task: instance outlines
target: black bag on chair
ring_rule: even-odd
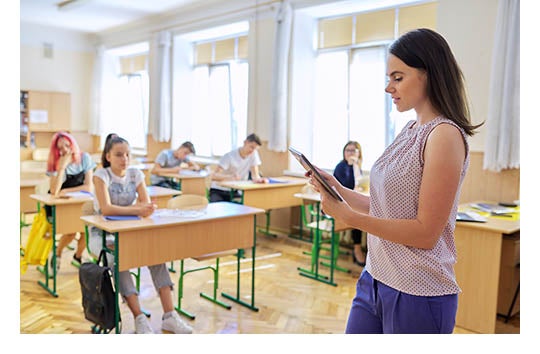
[[[99,327],[97,328],[93,327],[93,333],[107,333],[115,327],[115,301],[116,295],[114,286],[112,269],[107,266],[106,252],[102,249],[97,263],[87,262],[80,265],[79,272],[79,279],[81,287],[82,298],[82,302],[85,318]],[[103,257],[104,266],[100,266],[100,264]]]

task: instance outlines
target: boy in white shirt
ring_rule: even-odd
[[[218,165],[212,176],[212,185],[210,191],[210,202],[225,201],[231,201],[232,197],[230,189],[220,186],[215,182],[223,181],[248,180],[251,172],[251,180],[256,183],[266,183],[267,179],[260,177],[259,168],[261,164],[261,160],[257,150],[262,145],[260,139],[256,134],[252,133],[246,137],[242,147],[233,150],[224,155],[220,160]]]

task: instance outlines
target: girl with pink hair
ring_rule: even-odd
[[[49,193],[56,197],[64,196],[66,193],[80,191],[93,192],[93,171],[96,165],[92,160],[89,154],[81,151],[74,137],[70,134],[66,132],[56,132],[52,138],[50,148],[47,166],[47,174],[50,178]],[[56,267],[58,272],[60,265],[60,259],[63,249],[75,238],[75,234],[66,234],[62,236],[56,249]],[[75,263],[80,264],[82,255],[86,246],[85,237],[81,234],[79,238],[77,248],[73,258]],[[50,210],[48,210],[48,216],[50,216]]]

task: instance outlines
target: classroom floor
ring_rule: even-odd
[[[332,286],[298,275],[297,267],[309,267],[310,257],[302,253],[310,250],[310,243],[281,235],[276,238],[260,235],[257,241],[255,287],[255,304],[260,310],[255,312],[235,303],[227,310],[200,297],[198,293],[202,291],[212,294],[212,274],[209,270],[190,273],[185,278],[183,307],[197,316],[195,320],[184,319],[192,326],[196,334],[247,333],[281,333],[308,334],[343,333],[355,287],[361,268],[353,264],[349,255],[342,255],[337,264],[352,270],[349,274],[337,271],[334,276],[338,286]],[[25,274],[20,276],[20,333],[90,333],[90,323],[84,319],[81,303],[80,286],[78,280],[78,269],[70,264],[74,250],[66,249],[63,254],[61,268],[57,278],[58,299],[53,297],[36,283],[44,277],[34,266],[30,266]],[[159,299],[153,286],[147,268],[142,268],[142,276],[140,298],[142,306],[151,313],[151,323],[155,333],[162,333],[160,328],[162,311]],[[219,290],[236,295],[236,257],[226,256],[220,263]],[[250,256],[249,252],[241,265],[242,293],[244,301],[250,302],[251,269]],[[519,313],[507,323],[497,319],[496,333],[520,333]],[[134,333],[133,319],[126,305],[121,303],[122,333]],[[213,259],[199,262],[189,259],[185,263],[187,268],[216,263]],[[22,241],[24,246],[29,230],[27,226],[23,231]],[[472,333],[456,326],[454,333]],[[178,283],[178,273],[170,273],[174,283]],[[179,261],[175,261],[174,268],[179,271]],[[177,297],[177,287],[174,291],[175,302]],[[222,301],[232,303],[221,296]]]

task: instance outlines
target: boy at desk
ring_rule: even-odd
[[[256,183],[266,183],[267,179],[260,177],[259,168],[261,164],[261,160],[257,150],[262,145],[260,139],[256,134],[252,133],[246,137],[242,147],[233,150],[224,155],[220,160],[218,165],[215,171],[212,175],[212,185],[210,189],[210,202],[227,201],[231,201],[231,189],[220,186],[217,182],[224,181],[247,180],[251,172],[251,180]]]
[[[160,176],[157,174],[164,173],[179,173],[183,168],[182,164],[187,165],[187,169],[196,171],[200,170],[200,166],[194,162],[190,161],[189,156],[195,154],[195,150],[194,146],[191,142],[187,141],[182,143],[177,150],[169,149],[162,150],[158,155],[155,160],[154,166],[151,172],[150,181],[153,186],[158,186],[175,189],[179,189],[178,183],[169,178]]]

